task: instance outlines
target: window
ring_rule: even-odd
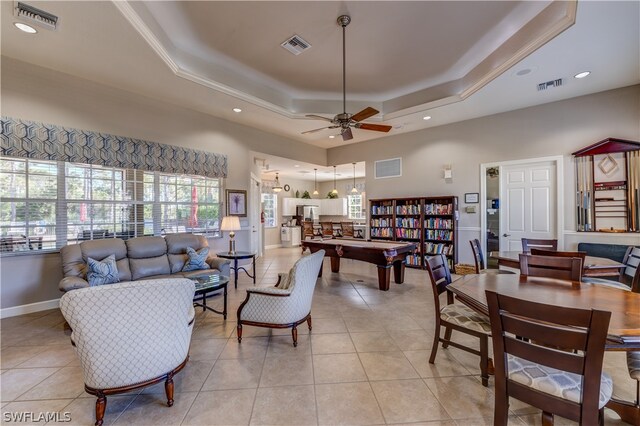
[[[264,223],[266,228],[272,228],[277,226],[277,195],[272,193],[263,193],[262,195],[263,211],[265,219]]]
[[[220,179],[71,163],[9,158],[0,158],[0,233],[2,240],[1,250],[13,252],[34,249],[55,249],[67,244],[89,239],[108,238],[127,238],[145,235],[156,235],[175,232],[193,232],[219,236],[219,225],[221,198],[221,183]]]
[[[363,202],[361,194],[356,194],[354,195],[348,195],[348,218],[354,220],[361,219],[365,219],[364,211],[363,209],[362,202]]]

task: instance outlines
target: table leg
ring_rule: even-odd
[[[238,281],[238,258],[234,259],[234,285],[235,289],[237,289]]]
[[[319,270],[318,277],[321,278],[323,273],[324,259],[324,257],[321,265],[321,266]]]
[[[206,292],[203,292],[202,295],[202,304],[203,312],[206,311]]]
[[[252,257],[253,261],[253,283],[255,286],[256,282],[256,269],[255,260],[255,256]]]
[[[227,286],[225,283],[224,287],[223,296],[223,317],[225,321],[227,318]]]
[[[609,402],[604,406],[610,409],[617,413],[623,421],[632,425],[636,425],[640,424],[640,405],[635,405],[630,402],[620,400],[615,398],[611,398]]]
[[[382,291],[388,291],[390,287],[390,277],[391,265],[377,265],[378,273],[379,289]]]
[[[405,265],[404,261],[397,261],[393,264],[394,272],[394,277],[395,283],[400,284],[404,282]]]
[[[340,258],[338,257],[331,257],[331,268],[332,272],[336,273],[339,272],[340,268]]]

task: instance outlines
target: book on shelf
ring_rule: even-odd
[[[403,218],[396,218],[395,225],[396,227],[409,228],[420,228],[420,219],[418,218],[409,218],[405,217]]]
[[[453,223],[452,219],[434,218],[429,218],[424,221],[424,227],[431,229],[445,229],[449,230],[452,229]]]
[[[440,254],[449,255],[452,251],[453,247],[449,244],[439,243],[425,243],[425,254],[430,255],[436,254]]]
[[[420,229],[402,228],[396,228],[396,237],[402,239],[420,239],[421,237],[421,233]]]
[[[393,213],[393,207],[390,205],[372,205],[371,209],[372,211],[372,215],[392,215]]]
[[[401,215],[420,215],[421,213],[421,209],[419,204],[407,204],[405,205],[398,205],[396,208],[396,214]]]
[[[447,204],[431,203],[429,204],[425,204],[425,214],[430,215],[436,214],[437,215],[449,215],[453,213],[453,208],[452,204]]]
[[[452,240],[453,232],[454,231],[448,230],[440,230],[428,229],[425,233],[425,238],[429,240],[433,240],[450,241]]]

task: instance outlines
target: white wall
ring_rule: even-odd
[[[578,241],[603,241],[621,244],[640,243],[640,234],[628,234],[621,236],[575,233],[574,170],[571,153],[605,138],[614,137],[638,141],[640,137],[640,85],[619,89],[452,124],[329,149],[328,164],[363,161],[367,163],[366,183],[368,199],[392,197],[451,195],[459,196],[461,210],[464,209],[464,193],[480,191],[480,163],[560,155],[564,156],[564,190],[566,249],[574,248]],[[471,263],[472,259],[468,239],[479,237],[480,215],[461,212],[459,240],[461,262]],[[373,167],[374,161],[402,156],[403,177],[374,180]],[[449,183],[443,179],[443,167],[448,164],[453,165],[453,180]],[[436,108],[431,115],[437,115]]]
[[[252,161],[251,150],[304,161],[313,158],[315,164],[327,164],[325,150],[170,104],[11,59],[2,56],[1,71],[1,111],[5,116],[119,135],[224,154],[228,156],[228,176],[225,183],[226,188],[248,189],[251,171],[259,176],[259,169]],[[4,257],[0,260],[1,304],[3,308],[49,300],[60,296],[57,286],[61,275],[61,267],[58,254]],[[249,247],[249,226],[237,233],[238,245]],[[227,238],[210,240],[215,249],[225,249]]]

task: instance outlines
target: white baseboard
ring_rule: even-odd
[[[47,310],[57,308],[59,307],[59,298],[51,300],[16,306],[7,308],[0,309],[0,318],[5,318]]]
[[[275,245],[271,245],[265,246],[265,250],[273,249],[277,248],[281,248],[283,246],[280,244],[273,244]]]

